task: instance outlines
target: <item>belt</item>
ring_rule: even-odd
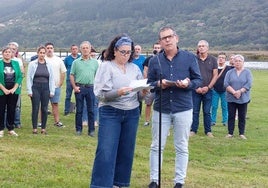
[[[81,87],[86,87],[87,88],[95,86],[92,84],[85,84],[75,83],[76,86]]]

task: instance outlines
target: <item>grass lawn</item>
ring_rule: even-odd
[[[0,187],[7,188],[55,187],[62,188],[87,188],[89,184],[97,141],[96,137],[94,138],[87,136],[86,126],[82,136],[75,136],[74,121],[75,115],[63,116],[63,111],[65,92],[65,85],[62,91],[62,99],[60,104],[61,120],[66,126],[65,128],[53,127],[53,118],[50,114],[48,118],[48,136],[40,135],[32,135],[31,118],[31,103],[29,98],[26,93],[26,85],[24,80],[22,99],[22,129],[15,129],[20,137],[12,137],[7,135],[7,131],[5,129],[5,136],[0,139]],[[216,138],[209,138],[203,135],[203,125],[201,122],[198,134],[190,139],[190,154],[188,172],[185,187],[190,188],[208,187],[229,188],[252,187],[260,188],[268,186],[268,120],[267,116],[268,112],[268,72],[263,70],[253,70],[254,81],[252,91],[252,99],[248,109],[248,118],[246,128],[246,132],[247,140],[242,140],[238,138],[237,124],[235,131],[235,138],[226,140],[227,128],[218,123],[212,130]],[[131,187],[136,188],[145,188],[149,183],[149,152],[151,141],[151,136],[150,127],[143,127],[144,120],[142,116],[139,127],[131,183]],[[162,174],[162,188],[173,188],[174,166],[174,151],[172,129],[171,134],[168,140],[164,154]],[[219,116],[221,111],[218,112]]]

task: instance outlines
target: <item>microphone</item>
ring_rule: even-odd
[[[157,50],[153,50],[153,54],[156,55],[157,54]]]
[[[162,159],[161,154],[161,142],[162,126],[162,68],[161,63],[159,58],[159,54],[156,54],[156,56],[160,70],[159,78],[160,82],[159,81],[160,85],[159,83],[160,88],[159,95],[159,127],[158,140],[159,138],[158,143],[158,184],[159,188],[161,188],[161,157]]]
[[[159,54],[156,55],[158,64],[160,69],[160,81],[162,78],[161,79],[162,76],[162,68],[159,57]]]

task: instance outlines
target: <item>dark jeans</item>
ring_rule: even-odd
[[[65,103],[65,107],[64,111],[65,113],[69,113],[70,111],[71,96],[72,96],[73,89],[71,85],[70,80],[66,80],[66,92]]]
[[[211,132],[211,111],[210,113],[212,102],[212,92],[210,89],[206,94],[202,95],[203,94],[199,94],[194,91],[192,92],[193,98],[193,121],[191,129],[193,132],[197,133],[199,125],[199,118],[201,103],[202,105],[203,115],[204,131],[206,135],[209,132]]]
[[[46,128],[47,118],[47,114],[48,106],[50,95],[49,87],[49,83],[34,83],[32,87],[32,91],[33,93],[31,98],[32,106],[32,125],[33,129],[37,129],[38,119],[38,115],[40,104],[41,102],[41,128],[44,129]]]
[[[16,106],[15,113],[14,124],[17,126],[21,126],[21,95],[22,94],[18,95],[18,100]]]
[[[232,102],[228,102],[228,134],[233,135],[234,130],[235,126],[235,122],[236,110],[238,111],[238,121],[239,135],[243,135],[245,131],[246,118],[247,108],[248,103],[239,104],[237,103]]]
[[[98,106],[99,102],[96,96],[95,96],[94,111],[94,121],[98,121],[97,122],[99,121],[98,112],[98,108],[99,108]],[[86,121],[87,123],[88,119],[87,114],[87,109],[86,111],[87,107],[86,102],[85,100],[83,110],[82,121]]]
[[[18,94],[10,94],[8,95],[1,95],[0,98],[0,132],[2,129],[3,131],[6,126],[9,132],[10,131],[14,129],[14,125],[15,111],[18,98]],[[5,126],[5,110],[6,112],[6,119],[7,121]]]
[[[76,127],[76,131],[82,131],[83,128],[82,123],[82,117],[84,104],[84,100],[86,101],[87,107],[88,125],[88,133],[95,131],[94,122],[94,110],[95,96],[93,92],[93,86],[87,87],[80,86],[80,91],[79,93],[75,93],[76,105],[76,114],[75,119]]]
[[[132,110],[122,110],[109,106],[103,106],[99,108],[99,120],[98,143],[94,164],[92,172],[91,188],[107,187],[112,187],[115,185],[121,187],[129,187],[134,153],[136,137],[137,130],[139,119],[139,107]]]

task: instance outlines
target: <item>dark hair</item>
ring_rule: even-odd
[[[74,46],[78,47],[78,45],[74,44],[72,44],[70,48],[74,47]]]
[[[91,52],[95,52],[96,53],[97,52],[95,48],[92,46],[91,47]]]
[[[154,47],[156,45],[160,45],[160,43],[159,42],[155,42],[152,47]]]
[[[52,45],[54,48],[54,44],[51,42],[47,42],[45,45],[46,48],[48,45]]]
[[[116,42],[122,37],[128,36],[126,34],[122,34],[117,36],[110,42],[110,44],[107,49],[105,55],[106,53],[106,57],[104,57],[104,60],[111,61],[115,59],[114,52],[114,50],[117,50],[117,47],[115,47]],[[131,42],[131,54],[129,59],[128,62],[132,62],[133,58],[134,50],[134,44],[135,43]]]
[[[226,53],[224,52],[219,52],[218,55],[223,55],[227,57]]]
[[[174,35],[177,35],[175,29],[174,31],[173,27],[169,26],[165,26],[161,28],[160,29],[158,34],[159,40],[160,38],[160,33],[162,33],[164,31],[168,30],[172,30]]]
[[[99,59],[103,62],[105,58],[106,54],[106,49],[104,49],[104,51],[103,49],[97,58],[98,59]]]
[[[37,53],[39,53],[41,49],[45,49],[46,52],[46,47],[42,45],[43,46],[39,46],[37,49]]]

